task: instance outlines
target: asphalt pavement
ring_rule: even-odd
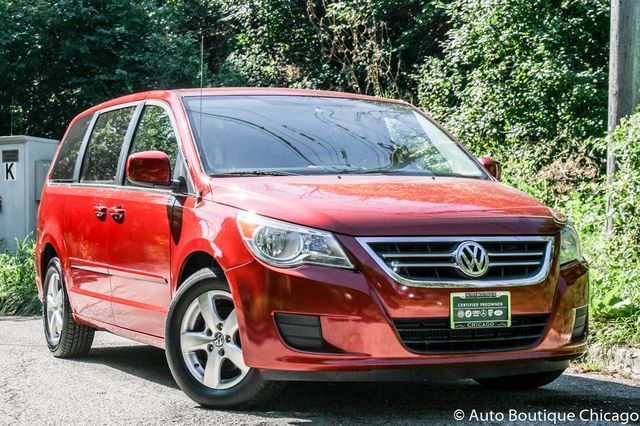
[[[301,383],[289,384],[276,399],[256,409],[244,411],[224,411],[205,409],[196,405],[181,392],[172,378],[162,350],[132,342],[103,332],[97,333],[93,348],[88,356],[82,359],[62,360],[53,358],[46,347],[40,318],[0,317],[0,424],[186,424],[419,424],[509,423],[550,424],[564,420],[575,425],[587,421],[600,424],[611,423],[626,424],[639,423],[637,417],[640,410],[640,383],[607,375],[569,373],[545,388],[530,392],[503,392],[486,390],[470,380],[442,383],[414,384],[397,384]]]

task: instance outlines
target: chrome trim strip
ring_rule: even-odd
[[[458,269],[458,267],[454,262],[447,263],[439,262],[441,263],[435,262],[428,263],[424,262],[410,262],[406,263],[400,262],[392,262],[393,267],[432,267],[436,268],[441,267],[448,267]]]
[[[539,261],[528,261],[524,262],[514,261],[512,262],[496,262],[494,263],[490,262],[490,267],[492,266],[496,267],[507,266],[540,266],[541,262]]]
[[[449,267],[459,269],[458,265],[454,263],[440,263],[434,262],[430,263],[424,262],[411,262],[407,263],[397,262],[392,262],[393,267]],[[489,262],[489,267],[516,266],[540,266],[541,261],[534,261],[524,262],[515,261],[511,262]]]
[[[430,253],[425,252],[421,253],[415,252],[417,253],[383,253],[380,257],[387,258],[426,258],[453,257],[456,252]]]
[[[407,286],[416,287],[453,288],[504,287],[523,286],[539,284],[546,279],[550,271],[554,249],[554,236],[506,236],[502,237],[472,236],[455,236],[451,237],[356,237],[357,241],[385,273],[398,282]],[[463,241],[488,242],[535,242],[546,241],[547,245],[544,253],[543,266],[537,274],[529,278],[500,280],[490,279],[463,279],[457,280],[425,281],[406,278],[394,272],[375,251],[371,248],[370,243],[417,242],[465,242]],[[534,265],[540,265],[537,261]],[[492,266],[500,266],[493,263]]]
[[[543,256],[545,252],[536,251],[534,252],[510,252],[506,253],[494,252],[489,252],[488,255],[490,257],[528,257]]]

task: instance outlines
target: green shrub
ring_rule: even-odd
[[[35,277],[34,254],[35,243],[32,238],[28,237],[22,241],[18,241],[18,246],[15,254],[9,253],[0,253],[0,315],[12,314],[13,315],[31,315],[41,313],[41,305],[37,295],[37,290],[35,282]]]
[[[617,169],[612,187],[607,188],[604,184],[600,185],[599,197],[600,205],[604,206],[606,193],[611,194],[612,211],[614,220],[614,231],[610,236],[594,235],[592,267],[592,311],[595,319],[607,332],[598,337],[603,340],[631,344],[640,344],[640,151],[640,113],[636,113],[627,119],[624,119],[611,136],[617,158]]]
[[[420,104],[448,126],[474,152],[479,154],[523,151],[536,161],[535,166],[551,163],[565,152],[572,154],[582,145],[575,142],[601,136],[606,127],[609,2],[605,0],[487,0],[478,1],[458,0],[450,3],[447,9],[451,22],[451,27],[443,44],[444,55],[428,57],[415,73]]]
[[[604,174],[587,160],[577,155],[560,159],[543,169],[536,165],[535,153],[528,149],[503,151],[506,158],[504,180],[509,184],[534,196],[549,205],[567,213],[580,234],[583,251],[590,265],[591,299],[590,307],[592,339],[605,344],[640,345],[640,135],[640,112],[621,122],[612,137],[618,160],[618,167],[612,187],[606,187]],[[614,231],[610,236],[604,233],[606,193],[611,193],[614,219]],[[582,144],[590,149],[604,151],[606,138],[588,140]]]

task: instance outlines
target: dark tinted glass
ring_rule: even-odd
[[[100,114],[93,129],[88,145],[83,167],[81,181],[87,182],[110,183],[115,183],[118,162],[121,150],[135,107],[128,107]]]
[[[404,104],[356,99],[298,96],[264,96],[210,96],[185,98],[185,104],[206,171],[214,175],[237,174],[255,174],[380,173],[455,176],[479,178],[486,176],[475,161],[441,129],[417,110]]]
[[[170,118],[163,108],[155,105],[145,106],[131,146],[130,154],[146,151],[160,151],[166,153],[170,159],[172,170],[175,170],[176,161],[178,156],[178,149],[176,137],[171,122]],[[126,179],[125,185],[135,185]]]
[[[56,181],[62,181],[69,182],[73,181],[73,176],[76,162],[83,139],[92,118],[91,115],[78,119],[70,129],[65,139],[62,144],[51,174],[51,180]]]

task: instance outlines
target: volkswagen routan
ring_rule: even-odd
[[[39,209],[36,253],[37,283],[43,306],[44,335],[54,357],[89,356],[95,330],[105,331],[164,349],[171,373],[182,390],[198,404],[216,407],[244,407],[267,398],[285,381],[392,381],[472,378],[484,386],[509,390],[533,389],[549,383],[561,375],[571,361],[585,352],[588,323],[588,267],[582,255],[576,230],[563,214],[500,182],[500,164],[489,157],[476,158],[424,112],[402,101],[341,93],[304,90],[227,88],[144,92],[114,99],[82,112],[71,122],[49,172]]]

